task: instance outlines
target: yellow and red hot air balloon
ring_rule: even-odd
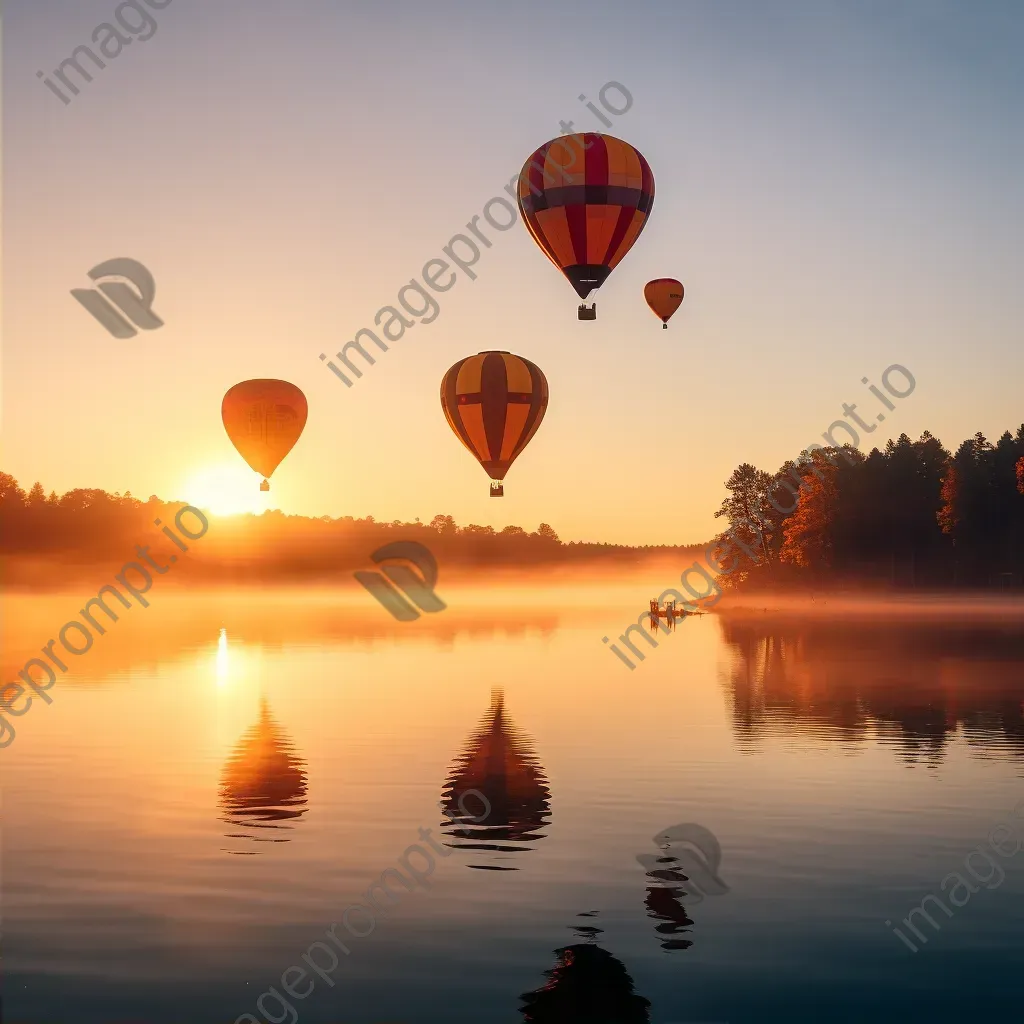
[[[662,278],[649,281],[644,289],[644,296],[650,308],[663,322],[663,328],[667,329],[668,321],[682,303],[684,296],[684,287],[678,280],[667,278]]]
[[[296,386],[284,381],[268,379],[257,379],[239,383],[227,391],[222,402],[222,417],[225,429],[234,446],[250,467],[264,477],[260,487],[262,491],[269,491],[269,478],[297,441],[306,423],[308,408],[306,398]]]
[[[655,192],[653,172],[642,154],[626,142],[600,132],[563,136],[543,145],[528,158],[519,176],[518,199],[524,222],[539,247],[563,273],[583,300],[601,285],[637,239],[651,211]],[[579,320],[596,319],[596,304],[589,309],[583,303],[579,308]]]
[[[440,395],[443,410],[450,426],[491,478],[491,497],[503,496],[503,480],[509,468],[537,431],[545,414],[548,402],[548,385],[543,372],[529,360],[504,351],[488,351],[462,359],[449,369],[442,379]]]

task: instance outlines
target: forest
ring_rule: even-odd
[[[914,442],[905,434],[866,455],[851,446],[806,451],[773,474],[745,462],[725,482],[727,494],[715,516],[730,524],[718,539],[727,546],[729,533],[757,554],[757,561],[743,556],[724,583],[740,588],[817,587],[828,584],[896,588],[985,587],[1018,588],[1024,585],[1024,426],[1007,431],[993,444],[980,432],[950,453],[929,431]],[[437,514],[429,523],[288,515],[276,511],[211,519],[211,530],[192,546],[190,576],[222,582],[332,580],[366,567],[374,550],[395,540],[416,540],[428,547],[441,566],[506,568],[569,567],[600,561],[612,568],[631,566],[658,556],[691,559],[704,545],[634,547],[563,540],[544,522],[532,533],[519,526],[458,525],[450,515]],[[65,579],[79,568],[125,561],[136,544],[158,544],[163,540],[154,519],[170,523],[183,503],[79,487],[59,496],[37,482],[26,492],[11,475],[0,472],[0,550],[8,583]]]
[[[757,564],[746,557],[728,579],[729,585],[750,589],[833,583],[901,588],[980,587],[1012,588],[1024,585],[1024,423],[1014,434],[1007,430],[993,445],[981,432],[963,442],[952,454],[927,430],[916,442],[905,434],[866,455],[851,447],[817,449],[787,463],[774,475],[747,463],[737,467],[725,485],[729,493],[715,516],[728,521],[731,532],[757,552]]]
[[[534,532],[512,524],[497,531],[491,526],[458,525],[450,515],[438,514],[429,522],[379,522],[370,517],[311,518],[274,511],[225,517],[210,517],[210,529],[190,546],[188,574],[194,579],[234,583],[349,580],[353,571],[372,567],[371,554],[381,546],[403,539],[424,543],[442,567],[517,569],[538,567],[567,568],[600,561],[612,568],[630,566],[662,555],[692,559],[699,546],[626,546],[561,540],[551,526],[542,522]],[[184,501],[169,502],[152,495],[146,500],[93,488],[76,488],[60,496],[36,483],[26,492],[12,475],[0,472],[0,551],[8,584],[56,585],[90,566],[120,566],[140,543],[173,550],[153,521],[171,524]],[[195,519],[186,519],[196,529]]]

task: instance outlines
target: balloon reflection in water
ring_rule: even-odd
[[[445,829],[448,845],[456,849],[515,853],[530,848],[523,845],[544,837],[539,831],[548,823],[550,793],[544,773],[526,738],[512,725],[505,711],[502,690],[492,692],[491,706],[465,752],[453,765],[442,795],[442,808],[453,826]],[[498,856],[469,867],[488,870],[517,870],[493,862],[509,858]],[[480,818],[479,800],[469,793],[474,789],[482,792],[490,803],[490,811]]]
[[[302,816],[306,809],[307,780],[303,761],[293,754],[293,746],[271,715],[267,700],[261,699],[259,720],[243,738],[226,764],[222,778],[220,797],[225,822],[242,830],[227,834],[228,838],[240,838],[256,842],[287,842],[289,837],[262,834],[263,830],[286,830],[292,827],[284,823]],[[230,851],[251,854],[257,851]]]
[[[673,856],[650,858],[652,863],[648,871],[648,884],[645,901],[648,917],[657,922],[655,929],[660,936],[662,948],[669,951],[689,948],[693,943],[688,939],[674,937],[687,933],[694,922],[689,917],[681,901],[686,892],[678,883],[687,881],[687,876],[678,871],[678,863]]]
[[[722,859],[721,846],[713,833],[697,823],[682,823],[663,830],[652,839],[662,852],[660,856],[641,854],[636,859],[646,869],[648,882],[645,904],[649,917],[658,922],[656,929],[665,950],[679,950],[690,948],[692,940],[673,937],[688,933],[693,923],[681,901],[684,897],[690,905],[701,902],[705,895],[721,895],[729,892],[729,886],[717,875]]]
[[[582,927],[574,930],[589,941],[555,949],[556,965],[544,974],[549,980],[543,987],[519,996],[525,1003],[519,1010],[527,1024],[650,1024],[650,1001],[634,993],[634,983],[624,964],[606,950],[596,944],[596,939],[603,929]]]

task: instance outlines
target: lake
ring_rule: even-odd
[[[151,593],[152,607],[127,613],[16,726],[17,738],[4,752],[4,1020],[28,1024],[222,1024],[238,1020],[319,1024],[555,1024],[977,1020],[987,1013],[1020,1016],[1024,954],[1024,786],[1024,624],[760,614],[694,616],[659,638],[632,672],[601,642],[634,621],[656,589],[623,585],[583,599],[569,589],[538,588],[507,596],[440,589],[448,610],[397,623],[364,592]],[[74,594],[6,600],[5,680],[82,605]]]

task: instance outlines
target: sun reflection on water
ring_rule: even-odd
[[[227,633],[225,628],[221,628],[219,633],[215,663],[217,688],[223,688],[228,684],[230,668]]]

